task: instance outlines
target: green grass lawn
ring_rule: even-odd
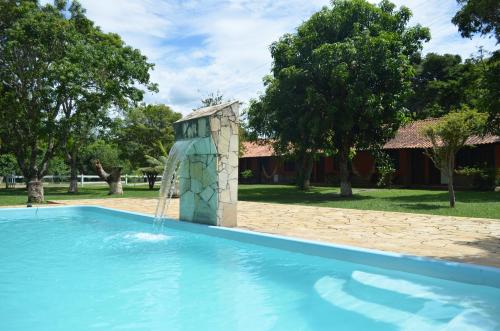
[[[308,192],[299,191],[294,186],[276,185],[240,185],[239,192],[239,200],[306,205],[313,206],[370,210],[390,211],[444,215],[475,217],[500,219],[500,192],[490,192],[462,191],[456,192],[456,208],[449,208],[448,192],[443,190],[392,189],[354,189],[354,195],[350,198],[343,198],[339,196],[339,188],[329,187],[314,187]]]
[[[147,185],[128,186],[124,186],[124,194],[121,196],[112,195],[114,196],[108,196],[108,187],[103,185],[89,185],[79,188],[79,192],[75,194],[67,193],[68,185],[58,185],[56,186],[49,186],[44,188],[45,198],[46,201],[53,200],[87,199],[104,198],[154,198],[158,197],[158,188],[151,190],[148,189]],[[2,188],[0,190],[0,206],[26,204],[27,198],[27,193],[25,188],[8,189]]]
[[[500,192],[460,191],[456,193],[457,203],[454,209],[448,207],[448,196],[447,191],[439,190],[393,189],[354,189],[354,196],[350,198],[340,198],[339,189],[334,187],[314,187],[308,192],[299,191],[294,186],[282,185],[239,185],[239,199],[243,201],[251,201],[329,207],[370,210],[393,211],[441,215],[464,216],[500,219]],[[78,194],[67,194],[67,186],[45,187],[45,194],[46,200],[105,198],[123,197],[128,198],[154,198],[158,196],[158,189],[150,190],[145,186],[124,186],[124,196],[107,196],[108,189],[104,186],[88,186],[80,189]],[[0,192],[0,205],[20,205],[26,203],[26,192],[24,188],[9,190],[2,188]]]

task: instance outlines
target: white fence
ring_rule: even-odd
[[[99,176],[95,175],[86,175],[78,175],[78,179],[80,186],[89,185],[101,185],[106,184]],[[147,183],[147,177],[144,175],[130,175],[126,174],[121,176],[122,183],[126,185],[131,184],[136,184]],[[43,178],[43,182],[50,183],[68,183],[71,176],[48,175]],[[15,178],[15,183],[23,183],[25,177],[21,176],[10,176],[10,178]],[[161,175],[157,175],[157,181],[160,182],[162,177]]]

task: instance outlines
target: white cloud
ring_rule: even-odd
[[[199,100],[208,93],[220,90],[226,97],[245,101],[262,91],[262,77],[269,72],[272,61],[269,52],[269,45],[285,33],[291,32],[314,12],[329,4],[329,0],[184,0],[80,0],[87,10],[88,16],[106,31],[119,33],[129,45],[140,49],[156,66],[151,78],[160,85],[160,93],[147,96],[147,102],[162,102],[170,105],[176,110],[185,113],[199,105]],[[398,6],[407,5],[414,13],[411,23],[430,27],[433,38],[424,48],[424,52],[457,53],[465,57],[475,52],[478,46],[482,45],[491,50],[495,47],[494,41],[482,38],[466,39],[461,38],[456,28],[450,21],[457,8],[456,0],[393,0]]]
[[[413,16],[410,22],[413,25],[420,24],[431,29],[431,40],[424,45],[424,53],[432,52],[441,53],[449,53],[458,54],[465,58],[477,52],[479,46],[483,46],[487,49],[491,50],[495,49],[495,43],[492,39],[476,37],[472,39],[466,39],[461,37],[456,26],[450,21],[459,8],[456,0],[391,0],[398,6],[406,6],[412,10]],[[377,1],[370,0],[370,2],[376,3]]]

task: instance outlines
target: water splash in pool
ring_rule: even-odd
[[[133,233],[127,234],[123,237],[126,239],[130,239],[134,241],[141,242],[157,242],[164,241],[170,238],[170,237],[163,234],[158,234],[142,232],[137,232],[139,233]]]

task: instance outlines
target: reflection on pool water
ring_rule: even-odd
[[[120,214],[93,212],[44,212],[35,217],[19,212],[0,211],[0,330],[235,330],[498,330],[500,326],[500,288],[462,283],[343,261],[302,254],[166,227],[160,231],[151,224],[122,218]]]

